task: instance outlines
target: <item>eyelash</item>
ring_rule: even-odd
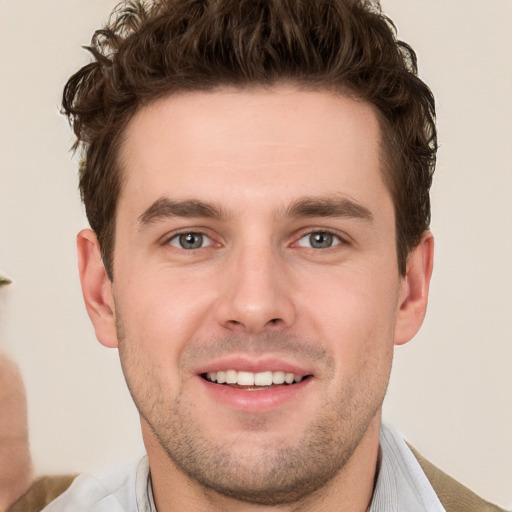
[[[311,230],[303,232],[292,245],[306,248],[307,249],[316,251],[333,249],[341,245],[345,245],[348,243],[346,239],[336,232],[328,229],[311,229]],[[215,244],[214,240],[203,231],[199,230],[195,231],[189,230],[191,231],[182,231],[164,239],[162,245],[172,246],[177,249],[189,252],[201,249],[205,249]],[[315,235],[323,235],[331,239],[331,244],[326,247],[314,247],[312,245],[301,244],[302,239],[308,239],[311,244],[311,238]],[[192,235],[201,237],[201,245],[198,247],[193,247],[185,248],[180,242],[180,238],[188,235]],[[207,245],[203,245],[206,240]]]
[[[312,230],[305,233],[297,240],[296,244],[300,246],[315,250],[325,250],[333,248],[347,243],[340,235],[330,230],[326,229],[315,229],[317,230]],[[331,239],[332,244],[327,247],[315,247],[303,245],[299,242],[304,239],[308,238],[311,243],[311,237],[316,235],[322,235],[327,236],[327,240]]]
[[[212,238],[203,232],[199,231],[185,231],[183,232],[177,233],[173,235],[165,240],[165,245],[170,245],[178,249],[182,249],[188,251],[199,250],[211,246],[213,242]],[[186,248],[181,245],[180,240],[181,237],[191,236],[192,235],[201,237],[203,243],[205,240],[209,241],[208,245],[204,246],[196,247]],[[171,242],[176,241],[176,246]],[[179,248],[178,243],[180,246]]]

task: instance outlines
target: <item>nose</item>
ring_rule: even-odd
[[[246,332],[254,335],[268,330],[285,329],[294,323],[296,313],[292,295],[292,288],[285,265],[285,261],[270,247],[257,247],[251,246],[234,252],[226,263],[225,275],[221,276],[220,294],[216,310],[217,318],[221,326],[231,331]]]

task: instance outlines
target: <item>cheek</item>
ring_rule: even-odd
[[[170,279],[169,273],[153,273],[147,272],[137,280],[134,276],[129,280],[119,278],[119,283],[127,283],[120,289],[115,288],[116,317],[122,329],[125,340],[124,344],[132,351],[138,350],[138,356],[146,361],[146,365],[158,372],[160,367],[164,373],[168,373],[171,368],[175,371],[180,355],[189,341],[197,337],[201,325],[209,311],[207,295],[199,290],[199,285],[196,279],[188,279],[174,275]]]
[[[348,370],[361,368],[369,358],[384,358],[388,360],[393,349],[393,339],[396,316],[397,279],[382,278],[376,273],[343,270],[337,273],[332,271],[328,279],[324,276],[324,280],[312,279],[305,282],[303,308],[303,316],[312,327],[314,336],[324,340],[334,353],[339,365]],[[325,286],[317,286],[320,281]]]

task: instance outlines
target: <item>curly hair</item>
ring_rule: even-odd
[[[123,2],[115,9],[105,27],[95,32],[89,49],[94,59],[70,78],[65,87],[62,104],[76,135],[75,149],[81,149],[80,191],[91,227],[97,234],[107,275],[113,280],[116,205],[122,186],[123,177],[116,158],[125,129],[137,110],[149,102],[178,91],[206,91],[222,86],[244,87],[251,85],[269,86],[284,81],[315,90],[323,90],[350,95],[374,105],[381,127],[384,152],[384,179],[393,199],[396,221],[396,242],[399,272],[404,275],[408,253],[419,243],[430,222],[430,189],[437,151],[434,98],[429,88],[417,75],[416,55],[410,46],[397,39],[395,26],[382,12],[377,0],[139,0]]]

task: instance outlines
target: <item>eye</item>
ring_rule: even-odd
[[[307,247],[317,249],[327,249],[338,245],[342,243],[342,240],[337,236],[332,233],[325,231],[316,231],[308,234],[300,238],[297,244],[302,247]]]
[[[201,233],[192,232],[188,233],[183,233],[176,235],[169,240],[169,245],[182,249],[188,250],[192,250],[201,248],[206,247],[212,244],[212,240],[207,236]]]

